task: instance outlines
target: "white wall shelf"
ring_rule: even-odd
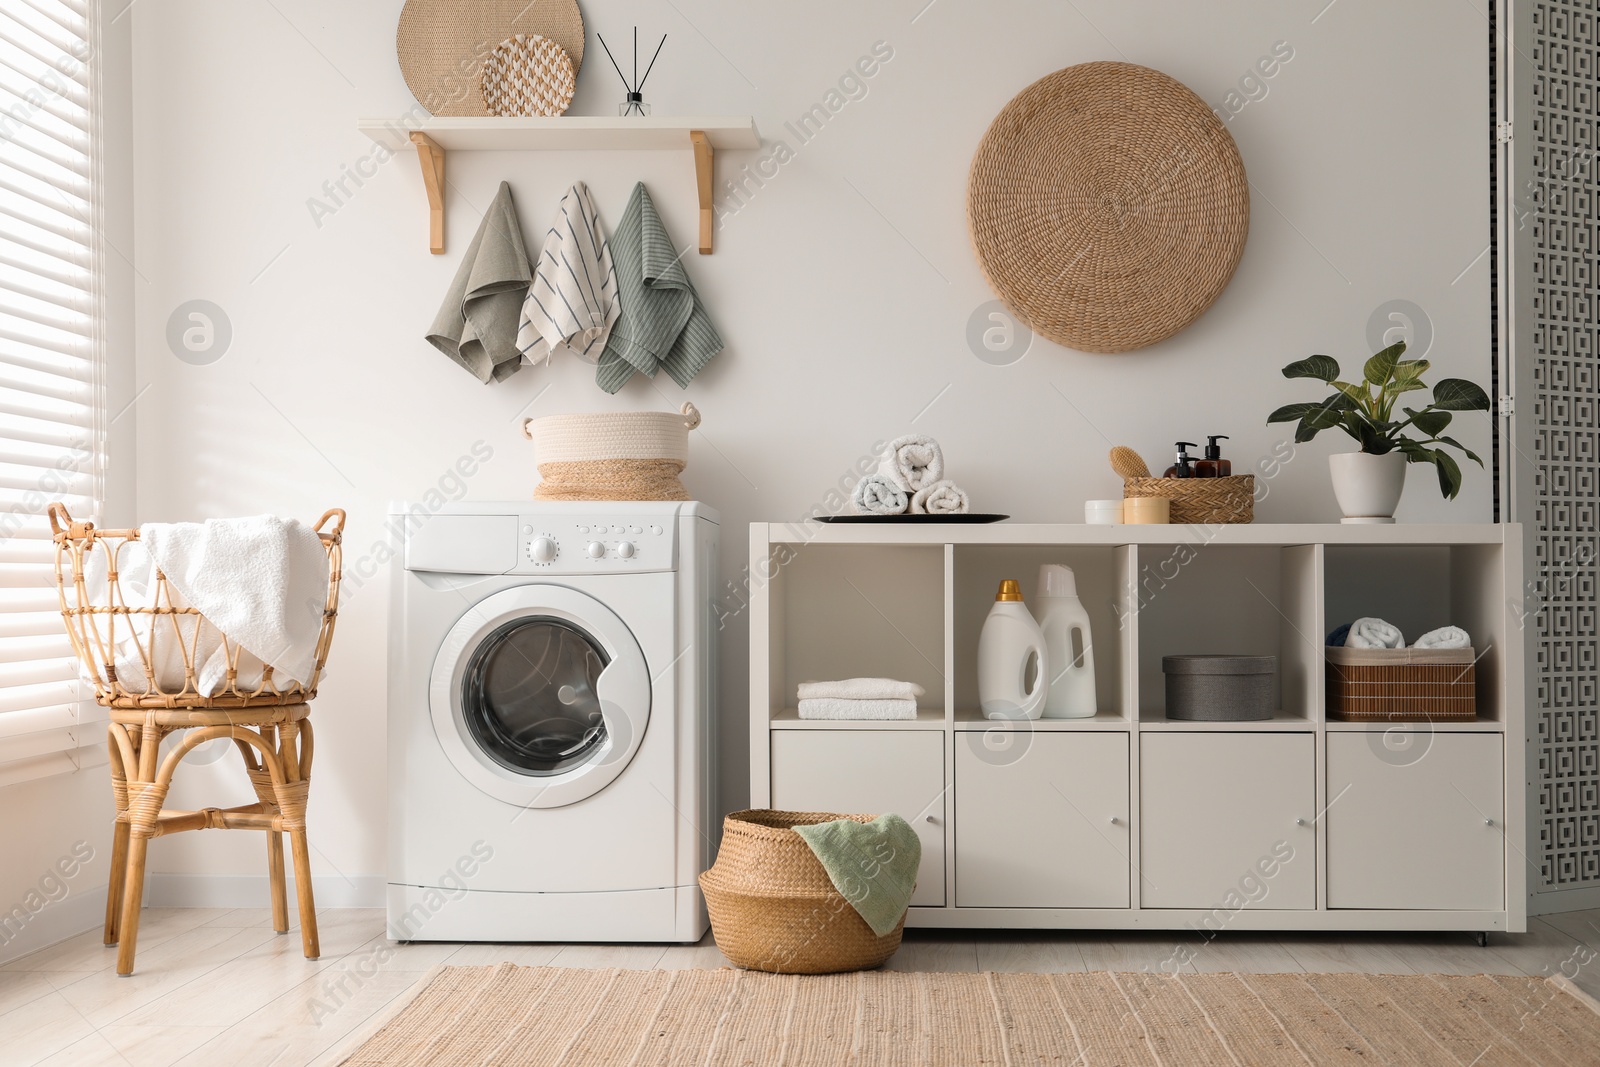
[[[699,211],[699,252],[712,253],[714,154],[718,149],[749,149],[759,147],[760,139],[752,116],[713,117],[457,117],[435,116],[415,130],[388,120],[359,120],[358,129],[374,141],[397,153],[409,142],[417,148],[430,207],[430,251],[438,255],[444,252],[444,196],[446,152],[459,151],[691,150],[695,157]]]
[[[912,904],[908,926],[1175,929],[1210,920],[1256,858],[1283,844],[1295,856],[1267,898],[1226,917],[1230,929],[1519,931],[1526,928],[1524,747],[1525,717],[1525,632],[1519,619],[1522,529],[1503,525],[1286,525],[1192,526],[769,524],[751,525],[751,805],[842,811],[896,811],[912,819],[925,847],[922,873],[931,888]],[[1082,720],[991,721],[977,709],[975,647],[999,579],[1016,578],[1030,603],[1042,563],[1071,565],[1089,617],[1100,713]],[[1447,622],[1467,628],[1477,648],[1477,721],[1467,723],[1346,723],[1327,718],[1325,634],[1359,613],[1390,617],[1410,636]],[[1266,721],[1202,722],[1167,718],[1161,656],[1198,653],[1276,655],[1279,712]],[[917,720],[894,723],[800,722],[791,707],[798,682],[861,675],[900,677],[926,689]],[[1416,892],[1366,857],[1403,855],[1412,868],[1458,873]],[[1027,811],[1039,855],[1013,858],[1004,845],[1007,819]],[[1470,771],[1470,805],[1440,794],[1440,783]],[[1139,878],[1139,871],[1162,870],[1184,890],[1158,892]],[[1115,847],[1085,849],[1085,818]],[[1447,840],[1473,859],[1428,855]],[[841,765],[871,778],[871,793],[835,769]]]

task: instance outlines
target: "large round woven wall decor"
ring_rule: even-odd
[[[1233,138],[1207,104],[1180,82],[1155,70],[1129,63],[1093,62],[1062,69],[1030,85],[1009,102],[989,127],[972,161],[967,198],[968,223],[980,267],[995,293],[1036,333],[1080,351],[1115,353],[1146,347],[1180,332],[1209,308],[1229,282],[1243,253],[1249,225],[1249,189],[1243,164]]]
[[[575,89],[575,73],[570,59],[558,45],[543,36],[519,34],[500,43],[484,61],[481,88],[487,112],[497,116],[559,116],[569,108]]]
[[[398,24],[396,42],[400,68],[410,90],[431,115],[462,116],[488,116],[480,86],[484,62],[499,44],[518,35],[547,37],[562,49],[570,59],[575,77],[584,56],[585,28],[577,0],[410,0],[406,0]]]

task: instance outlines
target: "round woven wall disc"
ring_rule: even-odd
[[[578,0],[446,0],[406,0],[397,27],[397,53],[402,74],[415,97],[433,115],[466,116],[488,115],[480,88],[483,63],[497,45],[517,35],[541,36],[556,43],[569,57],[575,78],[583,60],[585,32]]]
[[[1093,62],[1066,68],[1038,80],[1012,99],[990,125],[972,161],[967,198],[968,222],[979,265],[994,291],[1033,331],[1074,350],[1109,353],[1140,349],[1172,336],[1201,316],[1227,286],[1243,253],[1249,225],[1249,189],[1243,164],[1232,137],[1210,108],[1186,86],[1159,71],[1123,62]]]
[[[548,38],[519,34],[499,44],[484,61],[481,87],[485,107],[492,116],[559,116],[570,106],[575,91],[575,73],[570,59],[562,49]]]

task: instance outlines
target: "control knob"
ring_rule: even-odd
[[[619,557],[626,559],[631,558],[635,555],[636,549],[634,543],[627,541],[622,541],[617,546],[617,553]]]
[[[554,560],[558,553],[558,543],[548,536],[540,536],[531,542],[529,548],[529,555],[537,563],[548,563]]]
[[[586,547],[586,551],[589,557],[595,559],[599,559],[604,557],[606,550],[605,545],[598,541],[591,541]]]

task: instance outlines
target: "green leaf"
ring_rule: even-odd
[[[1312,405],[1312,409],[1304,414],[1303,421],[1318,430],[1333,428],[1341,423],[1344,412],[1329,405],[1324,404]]]
[[[1313,440],[1323,427],[1313,425],[1303,418],[1296,428],[1294,439],[1295,443],[1305,443]]]
[[[1416,378],[1397,378],[1384,387],[1384,393],[1388,396],[1397,396],[1406,392],[1428,389],[1425,383]]]
[[[1442,379],[1433,389],[1433,406],[1444,410],[1490,410],[1490,401],[1483,389],[1472,382],[1462,379]]]
[[[1342,394],[1360,406],[1364,406],[1371,398],[1365,385],[1356,385],[1337,380],[1328,383]]]
[[[1362,445],[1362,451],[1370,454],[1379,455],[1387,454],[1396,447],[1395,441],[1384,433],[1380,427],[1376,426],[1369,420],[1362,419],[1358,424],[1358,438]]]
[[[1429,438],[1435,438],[1451,423],[1453,416],[1449,411],[1439,410],[1431,407],[1418,411],[1408,408],[1404,409],[1407,415],[1413,417],[1412,425]]]
[[[1394,369],[1394,378],[1399,379],[1413,379],[1420,378],[1431,366],[1430,362],[1424,359],[1416,360],[1403,360],[1397,363]]]
[[[1376,386],[1383,386],[1389,381],[1406,347],[1405,341],[1401,341],[1374,354],[1365,364],[1363,373],[1366,381]]]
[[[1284,367],[1282,373],[1287,378],[1309,377],[1331,383],[1338,377],[1340,370],[1338,362],[1326,355],[1315,355],[1306,359],[1294,362]]]
[[[1282,406],[1271,413],[1267,420],[1268,424],[1284,422],[1298,421],[1309,412],[1320,408],[1324,405],[1313,402],[1303,402]]]
[[[1441,450],[1434,450],[1433,457],[1437,470],[1441,491],[1447,499],[1455,499],[1461,489],[1462,477],[1460,469],[1453,458]]]
[[[1475,462],[1481,467],[1484,466],[1482,459],[1474,452],[1453,438],[1448,436],[1439,436],[1438,438],[1441,442],[1452,446],[1460,450],[1469,458]]]

